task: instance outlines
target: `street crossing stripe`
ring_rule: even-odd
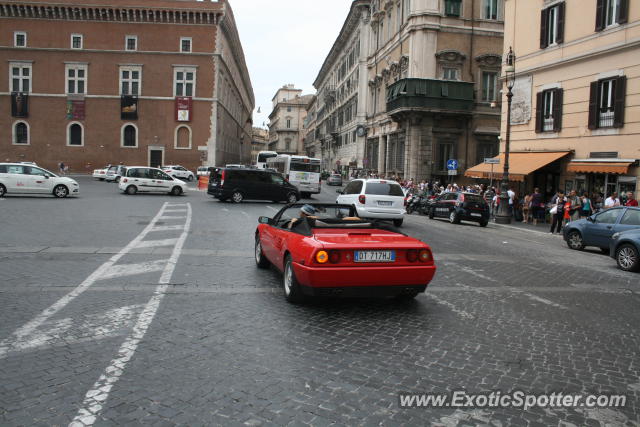
[[[137,275],[159,271],[163,271],[166,261],[165,259],[133,264],[125,264],[115,265],[108,269],[99,280],[105,280],[117,277],[121,277]]]
[[[178,239],[176,238],[174,239],[149,240],[140,242],[136,247],[137,248],[150,248],[164,246],[172,246],[176,243]]]
[[[91,426],[95,423],[97,415],[101,412],[104,403],[107,399],[113,386],[124,372],[126,365],[131,359],[153,320],[170,282],[174,270],[189,232],[192,217],[191,206],[187,204],[188,208],[187,217],[183,232],[179,238],[161,276],[153,297],[149,301],[137,321],[132,332],[121,346],[116,357],[105,370],[90,390],[86,394],[82,406],[70,424],[72,427]]]

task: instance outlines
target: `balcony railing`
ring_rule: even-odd
[[[543,131],[553,131],[554,129],[554,120],[553,116],[549,116],[551,117],[545,117],[543,121]]]
[[[606,109],[602,109],[600,110],[598,127],[602,128],[607,127],[612,127],[614,124],[614,120],[615,114],[613,110]]]
[[[391,113],[395,111],[399,112],[408,110],[454,112],[471,112],[474,104],[473,97],[474,83],[465,82],[410,78],[398,80],[387,89],[387,112]]]

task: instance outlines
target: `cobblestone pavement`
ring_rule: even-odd
[[[82,197],[64,200],[40,197],[9,197],[1,199],[0,296],[0,425],[310,425],[490,425],[557,426],[638,425],[640,421],[639,311],[640,275],[618,271],[613,260],[595,251],[571,252],[559,236],[495,226],[457,225],[416,215],[407,217],[401,231],[431,244],[439,270],[425,294],[410,302],[370,299],[317,301],[299,306],[287,304],[281,294],[279,272],[256,270],[252,256],[254,231],[259,215],[272,215],[283,205],[255,202],[223,204],[195,190],[180,198],[161,195],[121,196],[115,185],[81,178]],[[470,393],[498,390],[504,393],[520,390],[526,393],[623,394],[628,398],[623,408],[399,408],[399,393],[444,393],[463,389]],[[328,187],[314,200],[335,201],[335,188]]]

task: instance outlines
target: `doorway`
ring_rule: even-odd
[[[163,165],[164,159],[163,160],[164,154],[164,150],[162,149],[157,149],[149,148],[149,166],[152,167],[159,167]]]

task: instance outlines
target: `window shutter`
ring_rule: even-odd
[[[553,130],[556,132],[560,131],[562,128],[563,100],[563,91],[562,87],[554,90],[553,120],[554,120],[553,126]]]
[[[591,82],[590,87],[589,110],[588,121],[588,128],[593,130],[597,128],[598,110],[598,102],[597,98],[599,83],[598,81],[594,82]]]
[[[544,9],[541,11],[540,44],[540,49],[542,49],[546,48],[548,44],[547,39],[547,33],[548,13],[548,9]]]
[[[616,79],[615,89],[614,110],[614,122],[613,127],[619,128],[624,126],[624,112],[625,108],[626,86],[626,76],[621,76]]]
[[[596,7],[596,18],[595,31],[598,32],[603,30],[605,26],[605,4],[606,0],[597,0]]]
[[[556,41],[558,44],[563,43],[564,39],[565,14],[565,6],[567,5],[563,2],[558,5],[557,14],[558,12],[557,23],[557,30]]]
[[[536,133],[541,133],[543,128],[543,112],[544,104],[543,106],[544,98],[544,92],[540,92],[536,94],[536,107],[535,130]]]
[[[629,1],[627,0],[620,0],[619,8],[618,23],[619,24],[623,24],[628,22],[628,17]]]

